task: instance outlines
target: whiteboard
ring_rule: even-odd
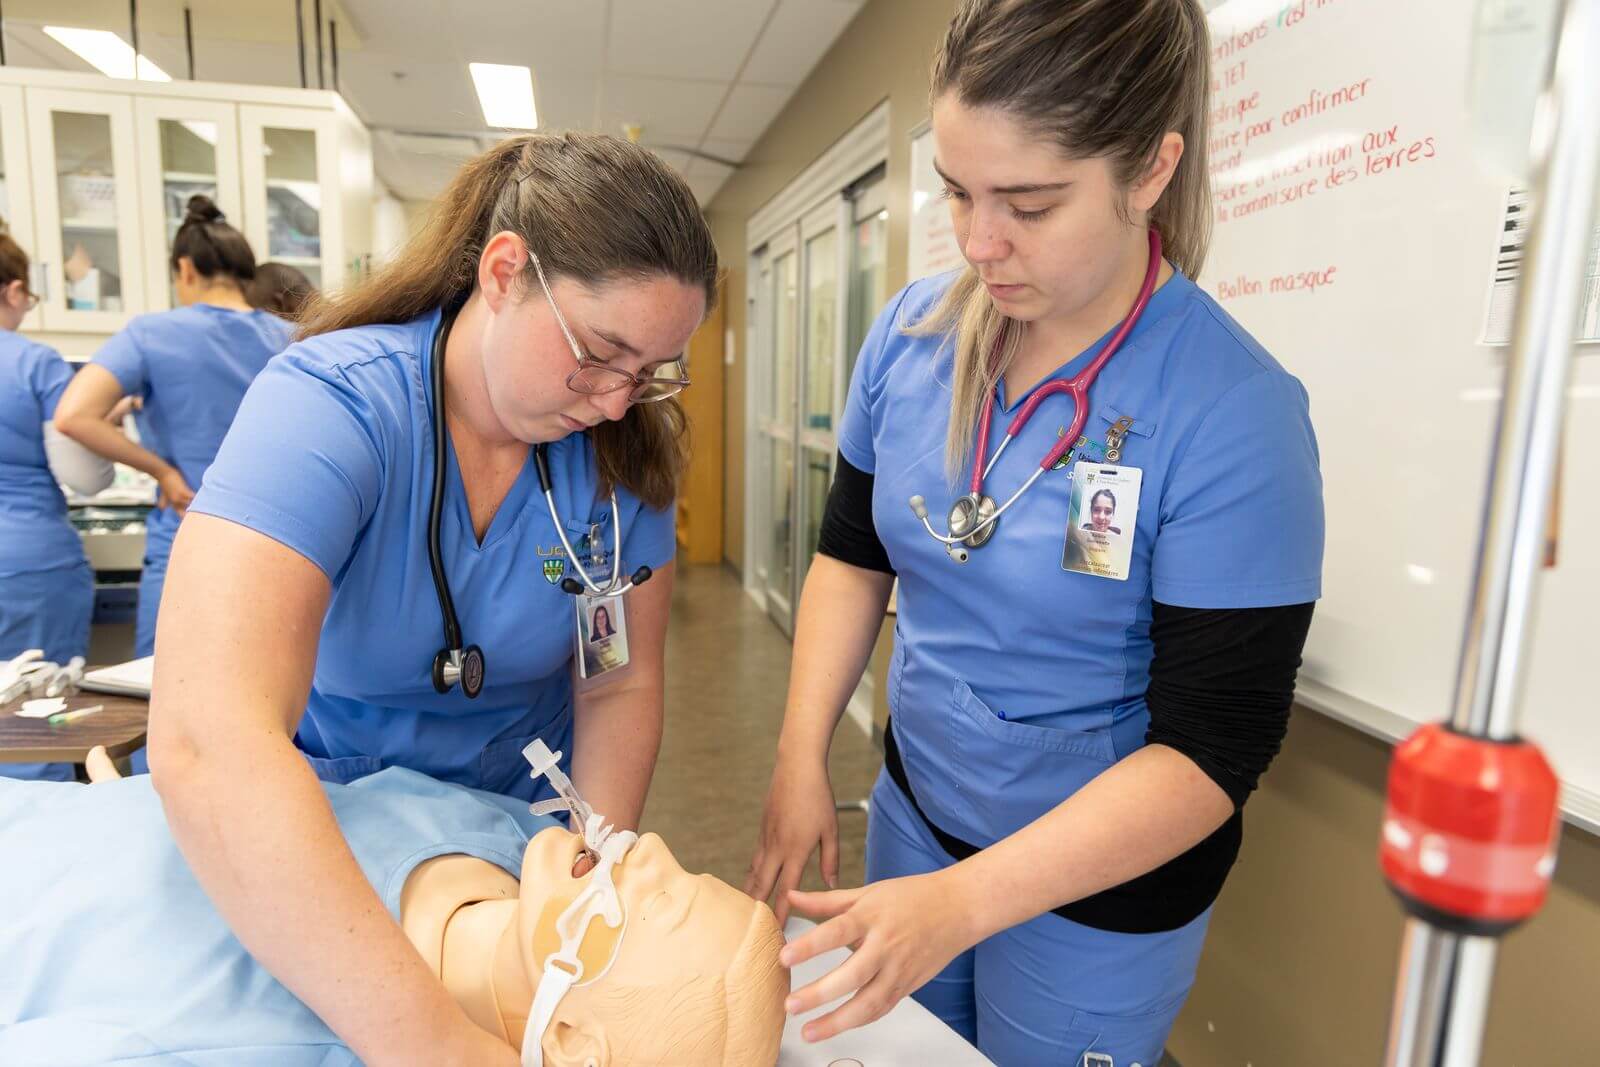
[[[1450,714],[1506,350],[1484,344],[1510,189],[1479,172],[1465,103],[1473,6],[1453,0],[1228,0],[1209,13],[1213,39],[1212,165],[1215,238],[1200,283],[1307,386],[1320,447],[1328,521],[1324,589],[1305,653],[1305,702],[1392,739]],[[1544,575],[1526,686],[1524,733],[1540,744],[1565,782],[1563,808],[1577,824],[1600,829],[1600,708],[1591,666],[1600,660],[1591,610],[1600,591],[1600,357],[1587,345],[1575,368],[1561,484],[1559,564]]]
[[[911,142],[911,196],[908,250],[907,284],[964,265],[964,260],[955,236],[947,204],[942,196],[943,184],[933,166],[933,144],[930,124],[924,122],[913,132]]]

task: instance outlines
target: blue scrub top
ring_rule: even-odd
[[[902,291],[874,324],[854,371],[838,444],[844,459],[875,476],[873,511],[876,528],[899,578],[896,642],[888,682],[892,720],[912,790],[935,825],[980,847],[998,841],[1045,813],[1107,767],[1145,744],[1152,602],[1215,610],[1312,602],[1319,596],[1324,527],[1318,454],[1304,388],[1203,291],[1177,272],[1154,295],[1140,321],[1091,387],[1085,434],[1099,446],[1117,419],[1132,418],[1119,463],[1143,470],[1130,575],[1123,582],[1062,569],[1071,483],[1067,469],[1048,472],[1000,520],[994,537],[959,566],[923,528],[907,501],[923,493],[937,531],[953,498],[966,491],[967,465],[955,488],[944,470],[953,345],[948,338],[907,336],[900,328],[924,316],[955,276],[922,280]],[[1046,399],[987,479],[985,492],[1003,502],[1031,474],[1073,419],[1070,397]],[[1024,396],[1005,397],[1003,382],[995,396],[989,454],[994,454]],[[1107,342],[1110,331],[1050,377],[1077,374]]]
[[[13,331],[0,330],[0,577],[61,568],[81,563],[86,559],[81,540],[68,521],[66,500],[48,466],[43,440],[43,424],[53,419],[58,402],[75,370],[53,349],[29,340]]]
[[[556,586],[569,567],[540,492],[532,453],[479,545],[475,536],[454,451],[449,449],[440,539],[443,560],[465,642],[480,645],[486,660],[486,684],[477,699],[434,692],[430,666],[443,644],[443,625],[429,566],[427,539],[433,459],[429,372],[437,312],[409,323],[363,327],[320,335],[293,345],[269,365],[252,387],[191,509],[239,523],[284,544],[317,565],[333,583],[310,696],[297,740],[324,778],[343,781],[388,766],[406,766],[439,779],[527,797],[535,790],[520,749],[537,736],[570,758],[571,694],[568,665],[574,650],[575,600]],[[609,501],[598,495],[594,453],[585,435],[571,435],[548,446],[553,493],[569,539],[581,554],[593,526],[605,551],[613,545]],[[676,549],[673,509],[653,510],[619,487],[623,574],[645,565],[657,570],[672,559]]]
[[[143,410],[134,416],[143,446],[177,468],[191,488],[198,490],[250,384],[272,356],[285,349],[292,337],[294,325],[267,311],[243,311],[206,304],[137,316],[100,348],[92,361],[114,374],[124,393],[144,400]],[[180,519],[175,510],[154,509],[148,522],[150,551],[164,558]]]
[[[8,918],[0,927],[0,1063],[36,1067],[120,1063],[149,1067],[356,1067],[360,1062],[308,1007],[270,975],[241,945],[195,878],[174,842],[148,774],[87,786],[70,783],[0,783],[0,913]],[[351,784],[324,786],[333,813],[361,870],[397,922],[404,882],[423,861],[446,853],[474,856],[519,877],[527,840],[557,821],[529,815],[525,805],[443,784],[397,768]]]

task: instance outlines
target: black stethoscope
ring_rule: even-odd
[[[446,645],[434,658],[431,671],[434,688],[443,695],[460,682],[464,695],[474,699],[482,690],[485,674],[485,659],[477,645],[463,645],[462,634],[444,568],[440,543],[440,530],[444,493],[446,450],[443,381],[444,346],[459,309],[459,304],[445,311],[432,343],[430,375],[435,409],[432,413],[434,466],[429,511],[428,547],[430,567],[443,621]],[[602,586],[593,581],[569,541],[554,502],[547,455],[548,446],[543,443],[533,445],[537,478],[558,538],[578,578],[565,577],[558,586],[570,595],[619,596],[651,578],[651,568],[641,565],[625,583],[621,578],[620,514],[615,488],[610,492],[613,544],[609,582]]]

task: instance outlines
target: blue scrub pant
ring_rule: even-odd
[[[1001,1067],[1033,1067],[1044,1064],[1080,1067],[1088,1051],[1110,1056],[1115,1067],[1157,1067],[1164,1043],[1192,984],[1210,916],[1208,911],[1178,930],[1149,934],[1130,934],[1097,930],[1049,913],[992,936],[961,955],[912,996]],[[953,864],[886,771],[880,774],[872,794],[866,845],[866,876],[868,882],[937,871]]]
[[[146,543],[136,611],[135,657],[153,656],[158,611],[162,595],[170,555],[181,518],[176,512],[168,508],[152,509],[146,519]]]
[[[8,660],[31,648],[42,648],[46,659],[64,664],[75,656],[87,656],[94,599],[93,572],[86,560],[67,567],[0,576],[0,660]],[[73,766],[65,763],[35,764],[0,763],[0,776],[23,779],[69,781],[74,779]]]

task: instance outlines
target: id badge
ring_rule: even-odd
[[[1062,565],[1064,570],[1115,580],[1126,580],[1129,576],[1139,503],[1142,469],[1080,460],[1073,467],[1069,514]]]
[[[576,640],[575,658],[580,679],[594,679],[625,667],[629,661],[624,596],[596,597],[581,595],[574,598],[576,614],[575,636]]]

